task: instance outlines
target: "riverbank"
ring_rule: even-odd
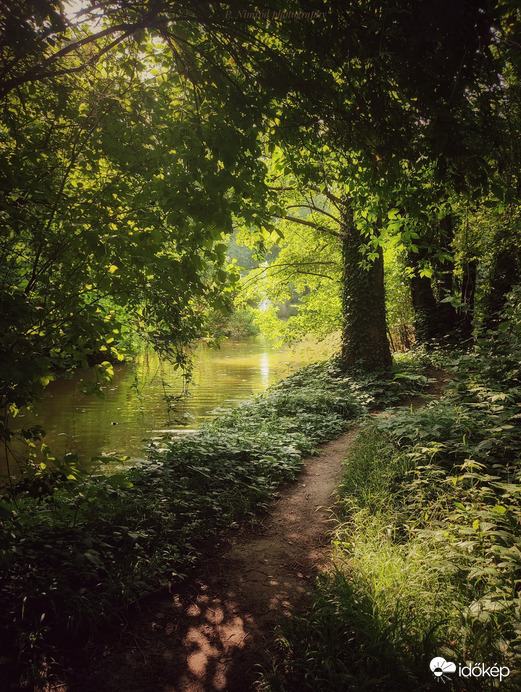
[[[193,365],[188,381],[182,372],[150,349],[137,353],[132,363],[114,366],[112,380],[101,385],[102,397],[83,394],[80,382],[93,382],[94,370],[78,370],[71,378],[58,377],[46,387],[42,400],[34,404],[31,411],[20,411],[12,423],[13,427],[27,429],[39,424],[46,432],[43,442],[53,458],[60,459],[66,456],[82,468],[91,468],[91,458],[111,456],[114,460],[103,468],[109,473],[134,464],[147,458],[144,440],[158,443],[164,434],[180,435],[189,434],[203,423],[208,423],[225,410],[229,410],[255,395],[310,361],[308,348],[308,360],[303,353],[301,358],[261,337],[252,338],[226,339],[218,349],[201,342],[193,349]],[[22,467],[26,457],[37,454],[33,463],[45,460],[39,450],[42,443],[36,442],[36,448],[28,448],[26,443],[17,445],[15,451]],[[0,482],[5,468],[4,452],[0,448]],[[11,458],[11,470],[18,473],[18,462]]]
[[[234,522],[252,520],[280,484],[294,477],[307,455],[314,453],[320,443],[338,436],[369,408],[389,404],[402,396],[408,380],[374,375],[361,380],[344,376],[333,363],[305,367],[264,394],[228,413],[189,438],[171,444],[140,467],[109,476],[87,476],[79,483],[71,479],[46,497],[32,497],[28,491],[2,502],[2,571],[0,601],[3,657],[0,662],[2,679],[12,681],[12,690],[23,680],[28,684],[44,686],[55,673],[61,678],[76,647],[95,636],[101,624],[118,615],[131,603],[169,582],[175,585],[197,561],[206,540]]]

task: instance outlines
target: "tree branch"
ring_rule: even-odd
[[[321,213],[330,217],[334,221],[340,225],[341,223],[340,219],[339,219],[323,209],[313,204],[297,204],[295,205],[290,205],[286,207],[287,209],[298,208],[307,208]]]
[[[342,237],[340,233],[319,225],[315,223],[297,217],[287,216],[281,216],[273,215],[273,217],[282,220],[286,220],[310,227],[320,232],[323,232],[338,238]]]
[[[322,189],[317,185],[310,185],[311,189],[327,197],[332,203],[335,207],[341,211],[343,204],[341,198],[337,197],[326,188]]]
[[[4,81],[0,89],[0,98],[4,97],[12,90],[26,83],[40,81],[52,77],[74,74],[83,70],[88,66],[96,63],[104,55],[121,42],[138,31],[151,25],[158,14],[157,10],[156,12],[146,16],[140,21],[133,24],[121,23],[80,39],[73,41],[39,63],[18,76]],[[121,31],[123,32],[104,48],[100,49],[97,53],[81,64],[74,67],[65,68],[54,70],[48,69],[62,58],[86,45],[96,44],[101,39]]]

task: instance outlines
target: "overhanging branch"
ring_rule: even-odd
[[[288,220],[292,222],[310,227],[316,230],[333,236],[338,238],[342,237],[340,233],[326,227],[321,226],[318,224],[297,217],[289,216],[281,216],[273,215],[275,219]]]

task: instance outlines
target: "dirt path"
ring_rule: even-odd
[[[198,692],[209,691],[246,692],[251,689],[258,672],[257,665],[265,659],[266,645],[272,641],[274,626],[278,619],[299,609],[312,589],[314,579],[326,561],[329,550],[328,531],[329,508],[334,500],[333,495],[341,474],[341,463],[356,434],[354,429],[323,446],[320,455],[309,460],[295,482],[287,485],[255,531],[239,529],[199,568],[197,578],[184,587],[182,593],[149,599],[119,633],[115,633],[103,654],[92,660],[81,680],[60,690],[79,692]]]
[[[170,596],[157,595],[146,600],[121,628],[106,636],[103,653],[92,658],[74,683],[55,687],[54,692],[249,692],[258,678],[258,666],[266,661],[266,647],[273,642],[274,626],[281,618],[303,608],[318,573],[327,564],[330,553],[328,508],[334,503],[334,493],[341,475],[341,462],[347,455],[358,429],[356,425],[349,432],[322,446],[320,455],[307,460],[305,467],[294,482],[287,484],[272,503],[261,524],[254,530],[242,527],[229,531],[207,554],[206,562],[198,566],[197,575]],[[437,398],[448,379],[446,372],[432,368],[427,373],[433,380],[424,393]],[[416,409],[425,403],[425,397],[418,394],[401,403]]]

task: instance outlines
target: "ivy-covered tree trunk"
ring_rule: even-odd
[[[351,209],[347,206],[342,219],[343,263],[343,325],[341,358],[345,369],[356,367],[368,372],[376,371],[390,367],[392,360],[387,336],[385,306],[383,256],[380,246],[376,258],[367,269],[359,265],[362,259],[360,248],[363,241],[360,230],[354,224]]]
[[[426,276],[420,276],[419,271],[416,271],[411,278],[411,296],[414,313],[414,320],[415,340],[419,343],[425,343],[436,337],[437,312],[437,306],[432,287],[431,279]],[[411,264],[417,269],[417,264],[411,254]]]

